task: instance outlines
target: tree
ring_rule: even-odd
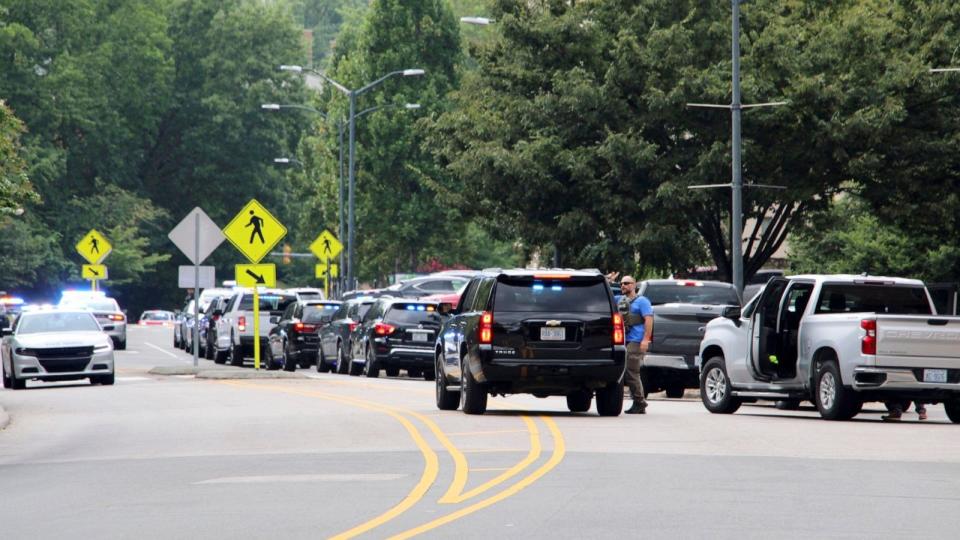
[[[18,119],[2,100],[0,100],[0,214],[9,214],[22,213],[24,203],[38,201],[38,197],[27,177],[26,164],[23,158],[20,138],[25,129],[22,122]]]

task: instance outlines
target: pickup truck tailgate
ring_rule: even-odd
[[[877,365],[883,367],[919,367],[960,369],[960,317],[940,316],[913,316],[877,315]]]
[[[720,315],[725,306],[719,305],[673,304],[663,304],[655,307],[654,314],[653,342],[650,348],[650,354],[673,354],[693,356],[697,354],[706,324]]]

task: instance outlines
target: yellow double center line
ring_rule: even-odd
[[[536,423],[528,416],[520,416],[525,424],[530,437],[530,450],[525,458],[496,477],[464,493],[468,477],[469,466],[466,458],[436,423],[422,414],[409,410],[359,399],[291,388],[230,381],[223,384],[239,387],[270,390],[289,394],[328,400],[386,414],[400,422],[410,435],[423,456],[425,465],[419,481],[401,502],[375,518],[332,537],[338,540],[353,538],[380,526],[398,517],[418,503],[435,482],[439,472],[439,459],[418,429],[404,414],[411,416],[426,425],[451,457],[454,463],[454,474],[450,486],[438,502],[442,504],[456,504],[470,500],[517,476],[538,460],[542,452],[539,433]],[[565,455],[565,443],[556,423],[548,417],[540,416],[541,421],[547,425],[553,439],[553,454],[542,466],[507,489],[446,515],[392,537],[398,539],[409,538],[444,525],[492,505],[514,495],[532,484],[559,464]]]

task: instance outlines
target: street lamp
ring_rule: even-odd
[[[355,200],[355,157],[356,149],[355,126],[357,116],[356,109],[356,103],[357,97],[369,91],[389,79],[396,76],[421,76],[425,74],[425,70],[417,68],[393,71],[357,89],[350,89],[321,72],[297,65],[281,65],[280,70],[298,73],[308,71],[320,77],[349,98],[349,115],[348,119],[349,127],[348,200],[347,287],[355,287]]]

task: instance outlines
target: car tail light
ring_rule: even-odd
[[[374,330],[375,334],[383,336],[390,335],[396,330],[395,326],[384,323],[375,323]]]
[[[109,316],[109,319],[115,321],[123,321],[124,319],[124,315],[120,314],[113,314]]]
[[[625,341],[625,333],[623,319],[621,314],[615,313],[612,320],[613,324],[613,345],[623,345]]]
[[[212,321],[217,321],[220,319],[220,315],[212,315],[211,318]]]
[[[359,323],[357,322],[349,321],[348,323],[349,327],[349,331],[352,332],[355,330]]]
[[[300,322],[294,324],[295,331],[300,332],[312,332],[316,330],[316,325],[312,324],[307,324]]]
[[[246,321],[245,316],[240,316],[238,319],[238,330],[242,332],[246,330]]]
[[[874,319],[865,319],[861,321],[861,328],[865,330],[865,335],[862,339],[861,346],[861,353],[867,355],[875,355],[877,348],[877,321]]]
[[[479,329],[479,342],[482,344],[488,344],[492,343],[492,332],[493,318],[492,313],[486,311],[481,314]]]

